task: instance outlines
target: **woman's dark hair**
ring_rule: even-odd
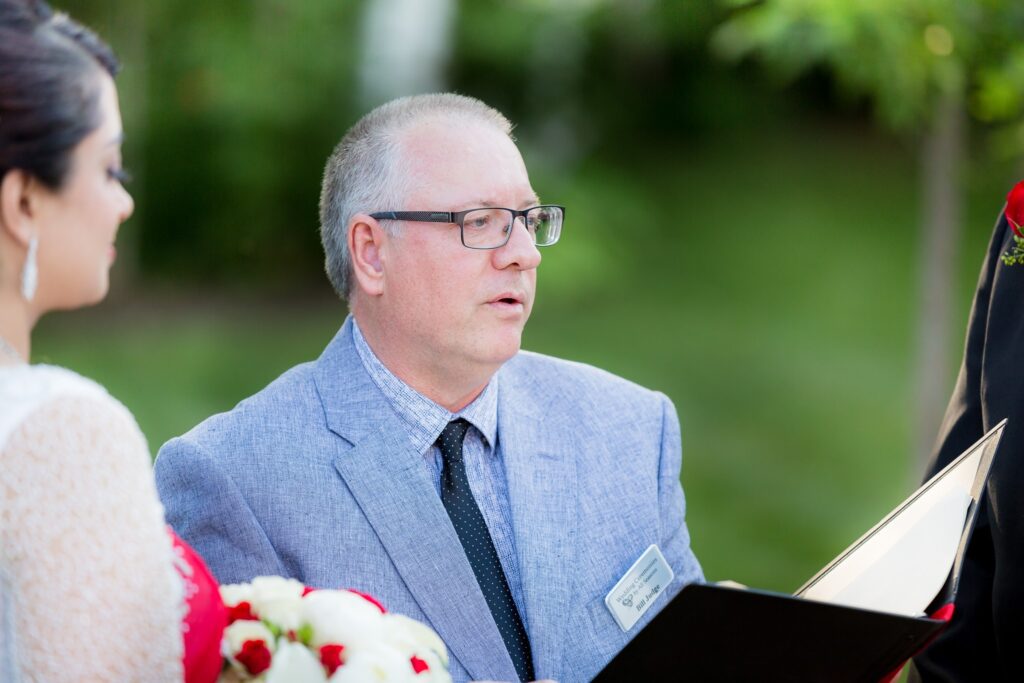
[[[26,171],[53,190],[60,189],[69,171],[72,151],[82,139],[99,126],[100,68],[114,76],[120,67],[110,48],[94,33],[61,13],[55,13],[43,0],[0,0],[0,180],[13,168]]]

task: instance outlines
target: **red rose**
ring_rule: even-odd
[[[247,601],[242,601],[230,608],[228,614],[228,623],[231,624],[240,620],[251,620],[255,621],[259,619],[252,611],[251,604]]]
[[[270,668],[272,657],[271,653],[264,641],[254,639],[243,642],[241,651],[235,655],[235,659],[246,668],[250,675],[257,676]]]
[[[416,674],[421,673],[425,671],[429,671],[429,666],[425,661],[421,659],[416,656],[412,656],[410,661],[413,669]]]
[[[1024,180],[1016,184],[1007,195],[1007,205],[1005,211],[1005,215],[1016,236],[1024,238],[1024,232],[1021,231],[1024,226]]]
[[[382,604],[376,599],[370,595],[350,588],[351,589],[346,589],[350,592],[360,596],[378,608],[382,613],[386,613],[386,610]]]
[[[338,668],[343,664],[341,657],[344,647],[343,645],[333,644],[329,644],[321,647],[319,651],[321,662],[327,671],[328,676],[333,675]]]

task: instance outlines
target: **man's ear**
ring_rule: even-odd
[[[0,228],[12,239],[27,248],[29,241],[38,232],[35,224],[34,199],[33,194],[41,190],[39,182],[21,169],[11,169],[0,180]]]
[[[378,221],[365,214],[356,214],[350,221],[347,237],[347,241],[356,283],[361,291],[370,296],[379,296],[384,293],[385,277],[385,255],[388,237]]]

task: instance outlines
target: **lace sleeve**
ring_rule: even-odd
[[[128,411],[109,398],[63,396],[51,399],[32,412],[11,435],[0,455],[0,567],[6,585],[10,624],[17,669],[29,681],[180,681],[182,677],[182,585],[173,569],[171,544],[155,489],[145,440]]]

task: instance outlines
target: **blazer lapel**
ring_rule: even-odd
[[[564,640],[572,635],[565,633],[567,608],[572,599],[571,578],[574,571],[577,499],[576,461],[579,449],[572,438],[572,425],[558,425],[553,413],[544,414],[509,374],[502,373],[499,386],[499,439],[508,483],[516,547],[523,587],[527,626],[537,678],[565,678],[561,670]]]
[[[432,483],[421,455],[414,452],[405,435],[405,428],[365,372],[351,339],[350,322],[346,324],[318,362],[316,381],[330,430],[353,445],[347,449],[340,448],[333,462],[417,603],[451,652],[475,679],[515,680],[516,672],[454,529]]]

